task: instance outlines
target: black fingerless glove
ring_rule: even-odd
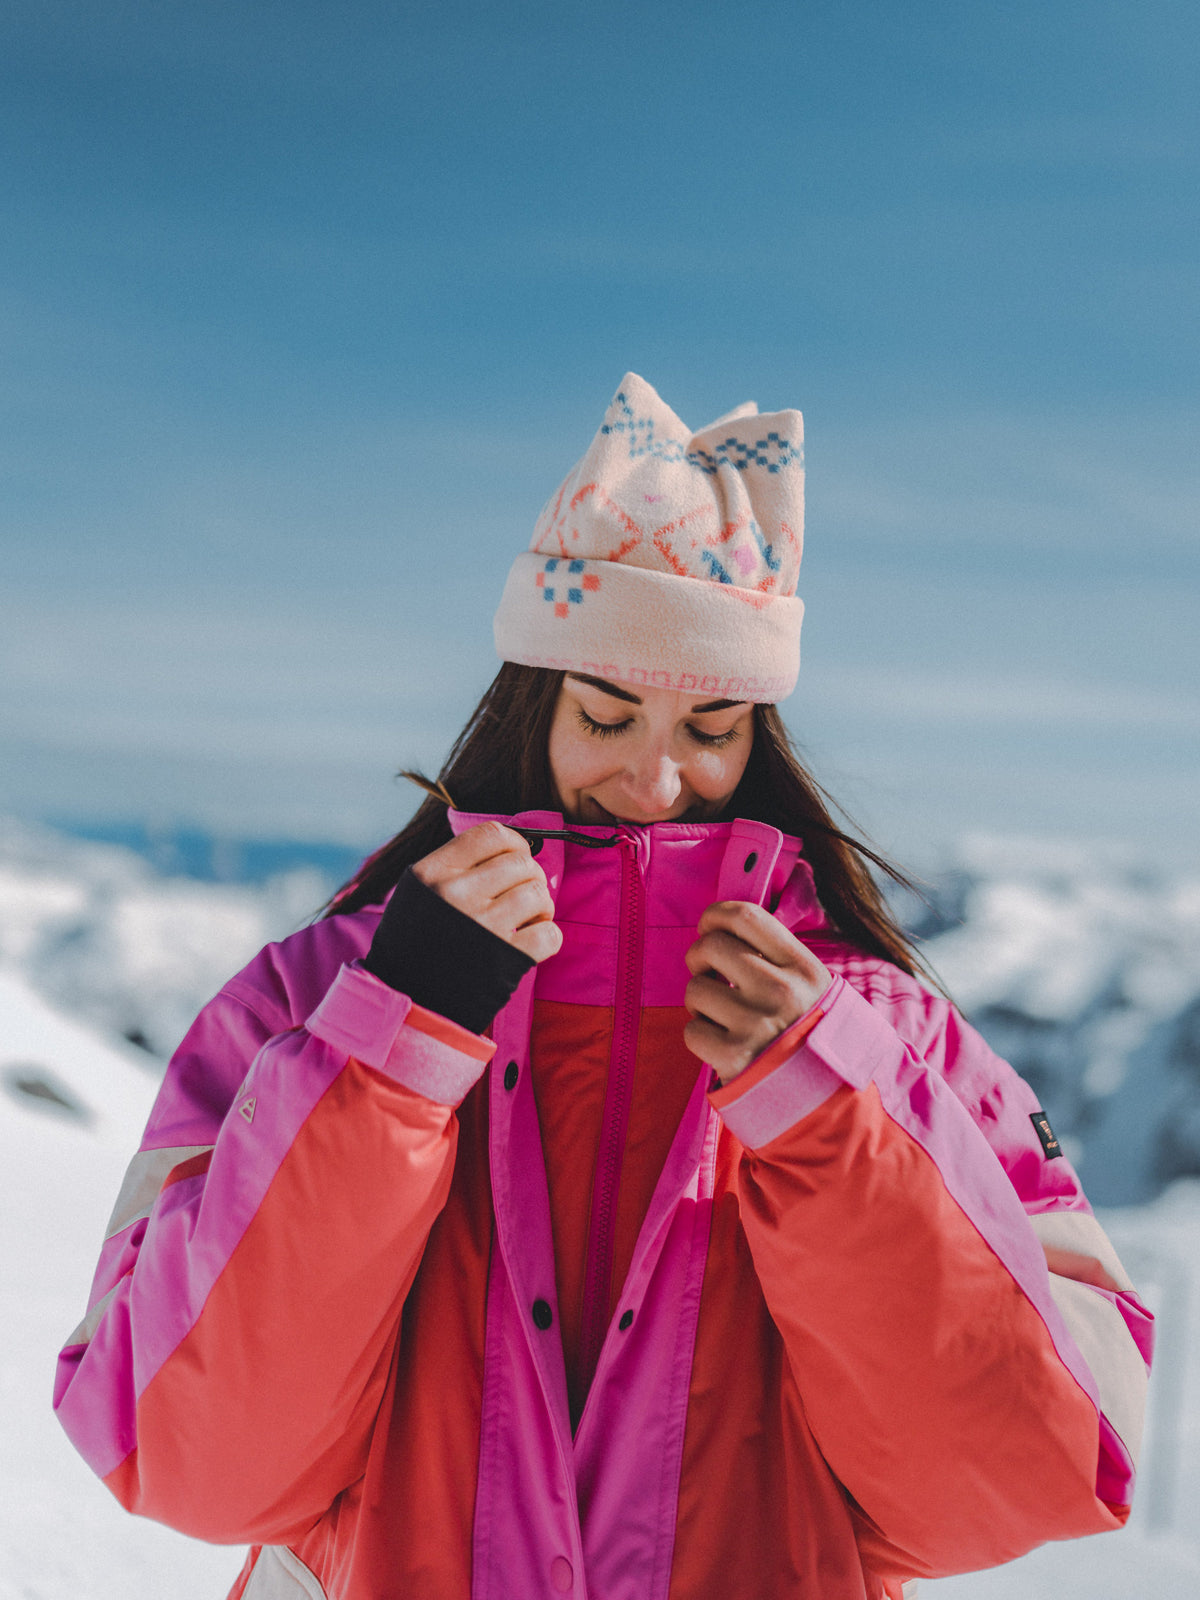
[[[386,905],[363,966],[390,987],[407,995],[416,1003],[478,1034],[486,1030],[535,960],[451,905],[408,870],[403,874]]]

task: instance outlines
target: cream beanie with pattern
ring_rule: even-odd
[[[693,435],[649,385],[632,372],[625,377],[590,448],[540,514],[529,551],[515,559],[493,624],[497,651],[506,661],[587,673],[627,684],[670,688],[770,704],[789,694],[797,679],[803,602],[795,595],[803,543],[803,427],[799,411],[760,415],[746,404]]]

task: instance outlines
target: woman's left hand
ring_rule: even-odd
[[[698,936],[684,958],[692,975],[685,994],[685,1005],[692,1017],[684,1029],[684,1042],[691,1051],[714,1068],[724,1084],[733,1079],[823,996],[832,981],[832,974],[787,928],[763,908],[745,901],[727,901],[711,904],[699,919]]]

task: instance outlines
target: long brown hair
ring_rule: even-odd
[[[558,810],[560,805],[549,763],[549,734],[564,672],[504,663],[452,748],[431,791],[408,824],[369,859],[330,902],[325,915],[338,915],[380,902],[407,868],[452,838],[445,805],[450,796],[457,810],[505,815],[534,810]],[[909,891],[919,892],[898,868],[835,824],[829,807],[835,804],[801,763],[775,705],[754,705],[754,738],[746,769],[728,808],[729,815],[763,822],[802,838],[820,902],[838,931],[855,944],[911,973],[927,970],[885,902],[868,862]]]

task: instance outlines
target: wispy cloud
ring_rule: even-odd
[[[923,731],[963,724],[977,731],[985,725],[1034,730],[1060,728],[1076,733],[1164,733],[1190,738],[1200,735],[1200,693],[1168,692],[1110,684],[1091,684],[1010,670],[994,675],[855,668],[833,670],[819,666],[806,669],[806,698],[817,701],[825,718],[853,717],[868,724],[877,720],[906,723]]]

